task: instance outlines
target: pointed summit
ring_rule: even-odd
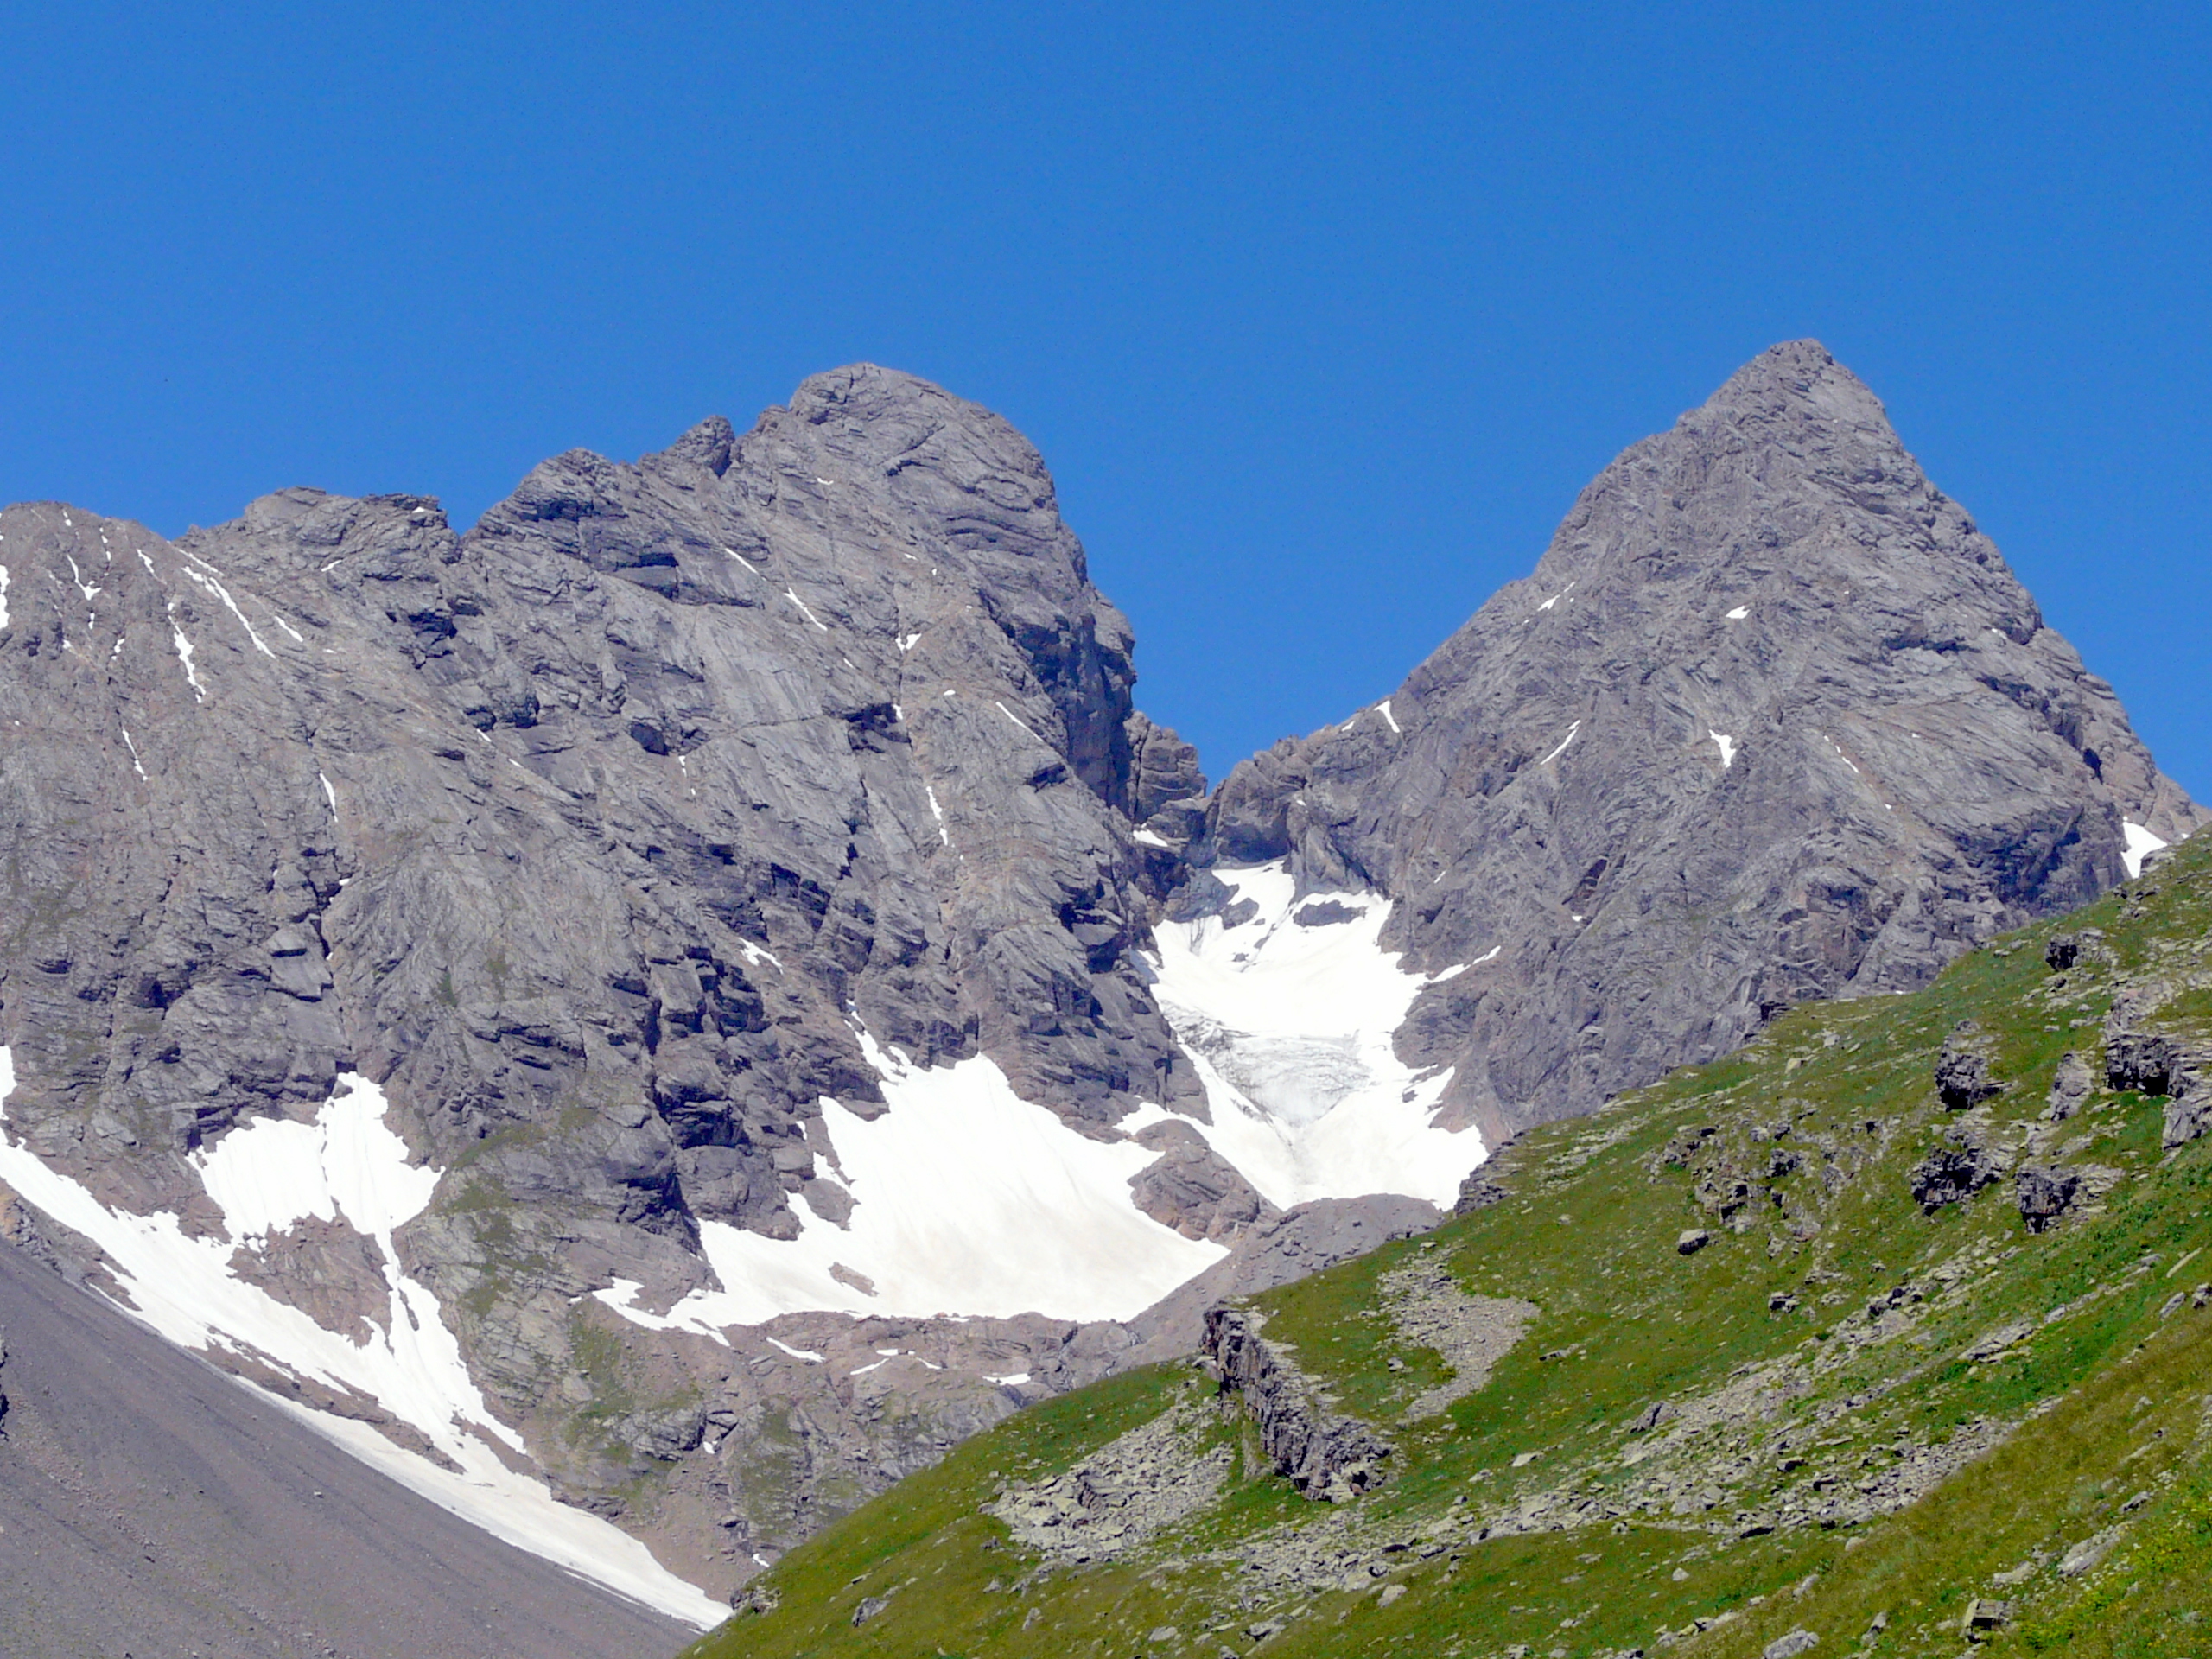
[[[1531,577],[1502,589],[1389,699],[1389,721],[1355,720],[1247,761],[1224,783],[1213,805],[1212,851],[1228,861],[1287,858],[1302,887],[1370,887],[1399,899],[1382,941],[1431,972],[1470,965],[1417,1003],[1397,1039],[1406,1062],[1456,1068],[1446,1105],[1494,1137],[1730,1050],[1793,1001],[1917,987],[1958,952],[2000,931],[2087,900],[2132,872],[2141,848],[2187,835],[2203,816],[2155,766],[2106,682],[2088,672],[1965,512],[1926,479],[1868,388],[1814,340],[1767,350],[1669,430],[1629,448],[1584,489]]]

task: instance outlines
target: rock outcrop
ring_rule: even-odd
[[[1235,1393],[1255,1426],[1262,1449],[1273,1468],[1309,1499],[1336,1501],[1370,1490],[1383,1478],[1383,1463],[1393,1449],[1367,1425],[1338,1410],[1327,1391],[1300,1370],[1287,1349],[1262,1338],[1263,1318],[1251,1309],[1224,1306],[1207,1311],[1203,1352],[1224,1393]]]
[[[1455,1067],[1446,1105],[1495,1143],[1528,1122],[1589,1109],[1611,1093],[1729,1051],[1792,1002],[1916,987],[1959,951],[2005,927],[2082,902],[2123,878],[2145,840],[2178,840],[2202,817],[2155,768],[2111,690],[2052,629],[1969,515],[1925,478],[1867,389],[1813,341],[1765,352],[1672,429],[1629,448],[1585,491],[1530,578],[1507,586],[1382,702],[1239,765],[1216,791],[1201,854],[1228,863],[1286,857],[1310,887],[1375,888],[1397,900],[1382,942],[1422,971],[1476,964],[1427,990],[1398,1037],[1408,1062]]]

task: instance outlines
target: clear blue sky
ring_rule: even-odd
[[[2212,270],[2212,9],[2200,5],[110,5],[0,10],[0,498],[62,498],[175,532],[283,485],[437,493],[466,524],[543,456],[577,444],[629,458],[717,410],[744,424],[809,372],[861,358],[912,370],[1002,410],[1045,450],[1099,582],[1138,625],[1141,703],[1200,742],[1210,771],[1384,693],[1500,582],[1525,573],[1587,476],[1775,340],[1816,334],[1871,382],[1939,483],[1977,515],[2185,786],[2212,800],[2208,271]]]

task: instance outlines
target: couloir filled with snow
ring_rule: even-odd
[[[1158,926],[1154,995],[1205,1081],[1214,1122],[1199,1132],[1266,1197],[1281,1207],[1313,1199],[1399,1192],[1449,1206],[1464,1179],[1486,1155],[1478,1133],[1436,1128],[1431,1122],[1451,1072],[1415,1073],[1395,1056],[1392,1038],[1424,986],[1470,969],[1458,967],[1428,977],[1405,973],[1379,941],[1391,904],[1376,893],[1298,893],[1287,864],[1280,862],[1213,873],[1233,891],[1226,915],[1237,916],[1248,900],[1257,912],[1231,923],[1220,915]]]
[[[825,1098],[823,1121],[835,1154],[817,1173],[844,1184],[855,1201],[846,1227],[820,1218],[800,1199],[800,1237],[781,1242],[717,1222],[701,1225],[703,1249],[723,1288],[693,1293],[658,1316],[632,1305],[636,1286],[623,1282],[601,1298],[638,1323],[716,1333],[728,1325],[757,1324],[786,1313],[820,1310],[925,1317],[938,1314],[1001,1317],[1031,1312],[1079,1320],[1128,1319],[1225,1255],[1223,1245],[1185,1238],[1135,1208],[1129,1183],[1156,1155],[1132,1141],[1101,1142],[1071,1130],[1056,1114],[1020,1098],[995,1061],[979,1055],[945,1067],[917,1067],[861,1032],[862,1050],[880,1075],[887,1110],[870,1120]],[[1128,1131],[1167,1116],[1156,1107],[1122,1124]]]
[[[104,1206],[89,1190],[10,1139],[5,1102],[16,1087],[11,1051],[0,1045],[0,1182],[105,1251],[138,1319],[189,1351],[245,1353],[338,1391],[364,1394],[420,1433],[459,1467],[457,1473],[402,1447],[368,1425],[268,1396],[310,1426],[431,1502],[568,1570],[704,1628],[727,1615],[727,1609],[659,1566],[642,1543],[588,1513],[556,1503],[543,1483],[512,1471],[493,1447],[495,1441],[521,1452],[523,1441],[494,1417],[471,1377],[434,1294],[401,1268],[392,1233],[427,1205],[442,1172],[410,1164],[406,1144],[386,1125],[383,1092],[366,1079],[346,1075],[311,1124],[265,1118],[236,1128],[193,1160],[207,1192],[223,1214],[226,1238],[187,1234],[175,1214],[134,1215]],[[335,1332],[233,1273],[234,1253],[264,1249],[270,1236],[309,1218],[345,1223],[373,1240],[382,1256],[389,1302],[360,1339]]]

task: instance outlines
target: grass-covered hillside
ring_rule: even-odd
[[[1255,1300],[1295,1409],[1389,1446],[1368,1473],[1335,1479],[1338,1502],[1310,1500],[1275,1471],[1250,1403],[1191,1364],[1135,1373],[1027,1410],[821,1534],[758,1581],[755,1604],[693,1649],[700,1656],[1422,1654],[1483,1656],[1955,1654],[1966,1649],[2082,1656],[2212,1654],[2212,1136],[2164,1147],[2189,1128],[2189,1040],[2212,1029],[2212,837],[2203,837],[2095,907],[1972,954],[1922,995],[1798,1009],[1743,1052],[1524,1138],[1491,1172],[1507,1196],[1434,1232]],[[2113,1039],[2155,1095],[2107,1089],[2107,1014]],[[2046,965],[2050,937],[2088,931],[2070,968]]]

